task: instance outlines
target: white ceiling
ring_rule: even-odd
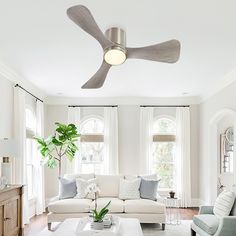
[[[225,75],[236,67],[236,1],[232,0],[225,1],[219,0],[180,0],[176,1],[170,0],[121,0],[117,1],[107,0],[83,0],[79,1],[67,0],[23,0],[19,1],[13,0],[0,0],[0,60],[49,95],[54,96],[62,92],[62,96],[81,97],[141,96],[160,97],[167,97],[182,96],[182,92],[187,92],[189,96],[197,96],[205,94],[217,83],[221,82]],[[165,64],[141,60],[127,60],[125,64],[112,68],[102,89],[86,90],[79,89],[96,71],[100,66],[103,54],[102,50],[98,42],[75,25],[66,15],[67,8],[77,4],[83,4],[89,8],[103,32],[111,26],[119,26],[126,30],[127,36],[127,45],[132,47],[148,45],[169,40],[174,38],[179,40],[182,45],[181,57],[177,64]]]

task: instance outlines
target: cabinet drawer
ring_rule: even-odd
[[[4,223],[5,235],[8,236],[14,236],[18,234],[20,226],[20,197],[18,196],[16,197],[11,199],[5,204],[4,211]]]

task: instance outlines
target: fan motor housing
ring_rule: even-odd
[[[105,35],[110,41],[116,44],[118,45],[116,46],[121,46],[123,48],[127,47],[126,46],[126,34],[124,30],[120,28],[114,27],[113,27],[106,30]]]

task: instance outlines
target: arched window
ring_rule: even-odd
[[[82,122],[81,127],[81,134],[103,134],[104,130],[104,125],[103,120],[99,117],[100,118],[96,117],[92,117],[88,118]]]
[[[166,116],[162,117],[158,117],[154,120],[153,129],[153,151],[152,168],[152,172],[157,174],[161,179],[159,186],[159,188],[165,190],[169,190],[174,188],[174,173],[175,169],[174,165],[175,151],[176,124],[174,118]]]
[[[160,117],[155,120],[153,127],[153,133],[156,134],[164,134],[162,135],[170,134],[174,134],[175,136],[176,130],[176,125],[174,119],[171,117]]]
[[[102,118],[93,116],[88,118],[83,121],[82,122],[80,126],[81,134],[81,151],[82,169],[82,173],[95,173],[97,174],[102,173],[104,166],[103,168],[104,160],[103,154],[104,144],[104,123]]]

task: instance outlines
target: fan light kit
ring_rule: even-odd
[[[86,32],[95,38],[101,45],[104,51],[104,58],[103,62],[101,66],[95,75],[82,86],[83,89],[93,89],[102,87],[106,78],[108,72],[111,66],[120,65],[124,63],[128,59],[141,59],[167,63],[174,63],[178,61],[180,54],[180,44],[178,40],[171,40],[166,42],[144,47],[138,48],[130,48],[126,47],[126,35],[125,31],[119,28],[115,27],[109,29],[103,34],[93,17],[89,10],[85,6],[81,5],[71,7],[66,11],[70,19]]]
[[[105,50],[104,55],[104,59],[108,64],[113,65],[119,65],[124,63],[126,59],[126,52],[125,48],[126,44],[126,36],[125,31],[119,28],[116,28],[115,27],[108,29],[105,33],[105,35],[110,41],[115,43],[116,45],[117,46],[113,46]]]

